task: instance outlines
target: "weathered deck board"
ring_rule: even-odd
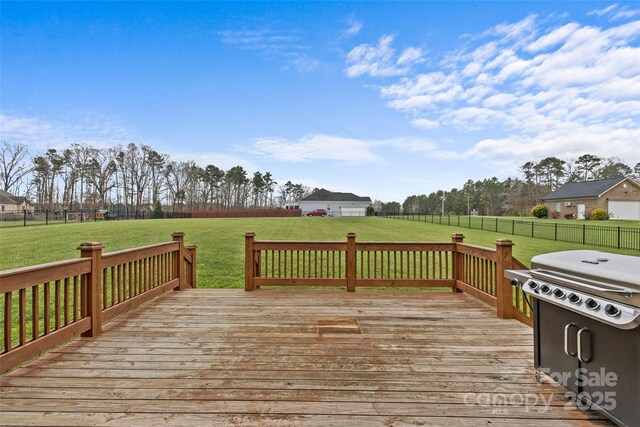
[[[597,413],[577,410],[564,399],[564,390],[554,384],[537,384],[533,377],[532,330],[516,321],[498,320],[492,310],[463,294],[445,292],[389,291],[295,290],[268,289],[249,293],[238,290],[190,290],[174,292],[108,324],[98,339],[80,338],[0,378],[0,423],[4,425],[316,425],[448,425],[538,425],[551,422],[555,425],[611,425]],[[356,319],[361,333],[317,333],[316,318],[338,317]]]

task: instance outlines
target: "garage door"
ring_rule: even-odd
[[[640,201],[608,201],[608,211],[612,218],[612,219],[633,220],[640,220]]]

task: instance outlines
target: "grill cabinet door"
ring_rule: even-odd
[[[534,311],[535,327],[534,343],[535,363],[536,367],[541,369],[570,391],[577,393],[578,389],[575,379],[575,373],[579,366],[577,357],[565,354],[565,329],[567,329],[567,349],[570,354],[577,354],[576,336],[580,326],[576,314],[535,298]]]
[[[584,317],[580,320],[581,328],[587,328],[589,332],[585,333],[581,343],[583,348],[579,374],[577,378],[582,396],[609,414],[615,417],[623,425],[636,426],[640,425],[640,329],[638,328],[629,331],[618,329],[589,318]]]

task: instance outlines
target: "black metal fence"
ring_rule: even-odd
[[[542,239],[629,250],[640,250],[640,228],[616,226],[603,226],[587,224],[566,224],[554,222],[546,223],[532,221],[478,216],[447,215],[429,214],[408,214],[395,213],[391,214],[381,214],[382,217],[417,221],[496,232],[505,234],[518,235]]]
[[[179,212],[164,212],[161,214],[150,211],[128,212],[105,212],[101,210],[91,209],[86,210],[24,210],[0,211],[0,227],[29,226],[74,223],[142,219],[158,218],[162,219],[173,218],[181,218],[186,217]]]

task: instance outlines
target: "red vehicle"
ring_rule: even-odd
[[[327,211],[324,209],[314,209],[316,210],[307,213],[306,215],[309,216],[319,216],[324,217],[328,215]]]

